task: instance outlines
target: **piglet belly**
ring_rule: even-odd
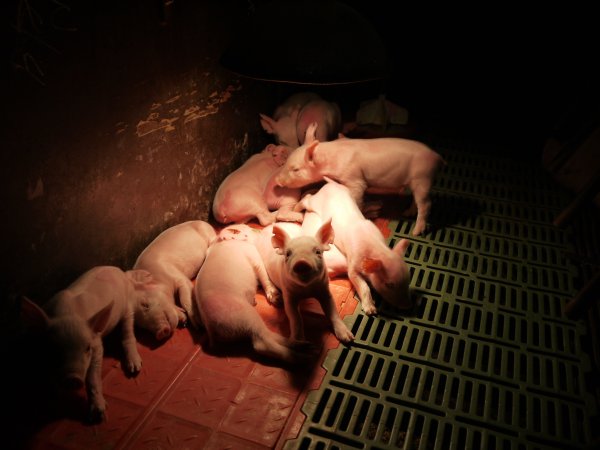
[[[271,178],[267,184],[264,191],[263,196],[268,208],[272,210],[279,209],[282,205],[286,205],[292,203],[297,203],[301,194],[301,189],[278,186],[276,182],[276,175],[280,172],[276,172]]]
[[[222,341],[233,340],[240,338],[246,335],[248,326],[254,320],[257,313],[253,308],[249,301],[254,301],[255,290],[249,290],[242,292],[236,292],[229,290],[222,291],[212,290],[209,294],[202,296],[198,300],[199,309],[202,321],[205,327],[209,330],[210,334]]]

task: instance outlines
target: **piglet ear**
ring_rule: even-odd
[[[308,164],[314,165],[314,156],[316,148],[320,142],[316,139],[311,142],[310,143],[306,149],[306,150],[305,158]]]
[[[111,311],[114,303],[110,303],[98,312],[87,321],[91,329],[96,333],[100,333],[105,329],[110,317]]]
[[[313,142],[316,138],[316,131],[318,126],[318,122],[312,122],[307,128],[305,132],[305,135],[304,144],[308,144]]]
[[[397,242],[393,248],[393,251],[399,255],[403,257],[407,249],[410,244],[410,241],[406,239],[402,239]]]
[[[275,163],[279,166],[281,166],[285,163],[288,158],[289,154],[289,148],[283,145],[278,145],[271,151],[272,153],[273,159]]]
[[[263,128],[266,132],[270,134],[274,134],[275,132],[275,126],[276,122],[270,117],[263,114],[259,114],[260,118],[260,122]]]
[[[330,249],[330,244],[334,243],[334,238],[335,236],[333,228],[331,224],[332,219],[330,218],[323,223],[317,232],[316,238],[322,245],[324,250],[326,251]]]
[[[289,235],[281,228],[277,226],[273,226],[273,235],[271,239],[272,245],[276,250],[277,254],[283,254],[283,250],[285,246],[289,240]]]
[[[135,289],[138,290],[144,289],[153,283],[154,279],[152,275],[149,271],[141,269],[130,270],[125,272],[126,276],[132,281]]]
[[[49,319],[45,311],[34,302],[25,296],[21,296],[21,301],[20,316],[23,323],[32,328],[38,330],[44,330],[49,325]]]
[[[383,265],[381,261],[382,260],[365,257],[362,261],[362,268],[363,272],[370,274],[380,271],[383,269]]]

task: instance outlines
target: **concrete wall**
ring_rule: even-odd
[[[91,2],[94,6],[61,8],[54,2],[28,2],[35,15],[22,10],[26,2],[15,2],[14,9],[4,6],[15,27],[8,56],[12,65],[7,86],[2,143],[2,258],[3,317],[9,321],[16,294],[25,294],[40,302],[93,266],[106,264],[129,268],[146,244],[166,227],[191,219],[208,219],[213,195],[222,179],[248,157],[267,143],[256,114],[271,109],[268,85],[237,77],[218,66],[218,57],[249,6],[242,1],[174,2],[166,23],[161,23],[160,2],[113,1]]]

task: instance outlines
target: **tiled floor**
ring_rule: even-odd
[[[339,345],[317,302],[310,299],[303,306],[307,338],[322,349],[310,366],[287,367],[254,354],[250,346],[236,345],[218,350],[219,354],[207,353],[203,333],[179,328],[173,337],[160,346],[140,332],[138,345],[144,365],[138,376],[129,379],[123,372],[117,355],[105,355],[103,367],[104,394],[108,403],[106,422],[96,425],[87,425],[82,419],[85,411],[83,390],[75,399],[54,398],[36,399],[34,394],[24,395],[21,404],[23,417],[15,420],[19,438],[13,443],[15,447],[39,449],[201,449],[265,449],[280,448],[286,440],[296,436],[304,420],[300,409],[309,390],[318,388],[325,372],[320,365],[328,350]],[[284,311],[270,306],[261,291],[257,296],[259,313],[272,330],[288,335],[288,323]],[[342,317],[353,312],[357,304],[350,283],[345,279],[332,280],[331,289]],[[39,401],[37,408],[31,404]]]

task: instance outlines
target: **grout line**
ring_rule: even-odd
[[[149,417],[156,412],[156,408],[179,380],[195,358],[201,352],[201,345],[196,345],[191,355],[174,376],[170,378],[167,384],[156,396],[154,400],[149,405],[145,407],[141,416],[129,429],[123,440],[116,446],[116,449],[120,450],[128,448],[134,439],[138,437],[139,432],[147,422]]]

